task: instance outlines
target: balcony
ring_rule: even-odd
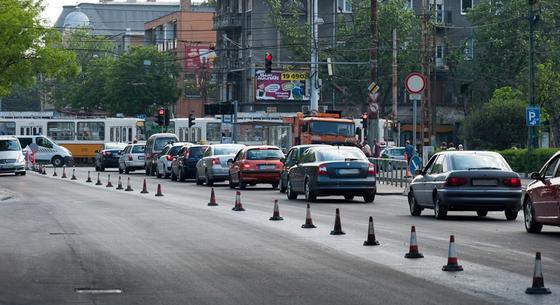
[[[213,30],[223,30],[236,28],[240,28],[241,26],[241,14],[239,13],[220,13],[222,14],[215,15],[213,18]]]

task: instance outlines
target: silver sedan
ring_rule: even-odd
[[[238,144],[215,144],[209,146],[202,158],[198,162],[196,166],[195,180],[198,185],[202,185],[204,183],[208,186],[212,186],[214,182],[229,180],[229,169],[228,160],[235,158],[233,157],[246,145]]]

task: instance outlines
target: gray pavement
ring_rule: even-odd
[[[235,191],[222,184],[215,186],[219,207],[207,207],[209,187],[147,177],[141,171],[131,175],[134,193],[105,188],[107,172],[101,175],[103,186],[85,183],[86,168],[78,168],[76,182],[52,176],[52,169],[46,177],[30,173],[27,177],[0,176],[0,190],[14,194],[13,198],[0,202],[0,274],[0,304],[365,304],[559,304],[560,282],[560,228],[545,228],[543,235],[530,235],[525,232],[521,218],[513,222],[506,221],[502,213],[491,213],[485,218],[476,217],[473,213],[452,213],[449,220],[435,221],[427,209],[421,217],[409,217],[405,196],[378,196],[373,204],[365,204],[360,201],[346,202],[339,197],[321,199],[312,205],[312,217],[318,229],[306,230],[300,228],[305,216],[304,200],[288,201],[284,194],[262,187],[242,191],[242,202],[247,212],[232,212]],[[542,251],[546,285],[556,294],[542,297],[524,295],[524,289],[530,285],[535,251]],[[440,268],[446,261],[449,234],[455,234],[460,262],[466,270],[458,274],[443,273]],[[416,225],[420,247],[426,258],[418,261],[405,260],[411,223]],[[367,231],[367,217],[374,216],[379,247],[362,247]],[[331,236],[335,208],[340,208],[345,236]],[[75,293],[75,288],[122,289],[122,294],[93,294]],[[281,222],[269,222],[274,198],[279,200],[281,213],[285,220]],[[165,197],[154,197],[157,182],[161,182]],[[149,194],[139,194],[143,178],[147,178]],[[115,187],[118,172],[110,172]],[[98,176],[92,171],[94,183]]]

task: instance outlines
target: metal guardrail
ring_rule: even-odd
[[[406,189],[412,180],[412,176],[410,172],[407,172],[407,161],[403,160],[390,159],[382,158],[369,158],[370,162],[375,165],[376,173],[376,182],[379,184],[383,184],[401,188]]]

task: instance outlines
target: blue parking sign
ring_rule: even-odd
[[[539,126],[540,124],[540,108],[538,107],[530,106],[526,108],[526,122],[527,126]]]

